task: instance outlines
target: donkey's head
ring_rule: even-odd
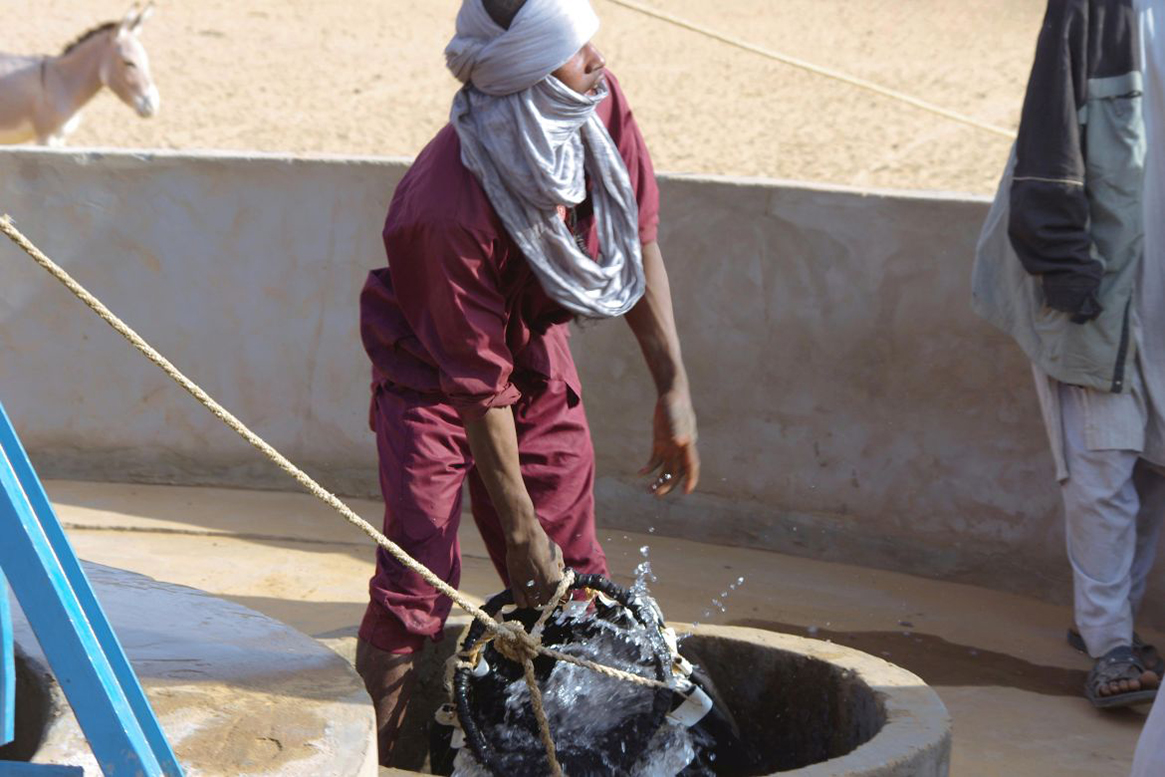
[[[151,2],[141,11],[136,3],[123,19],[110,30],[110,44],[102,62],[100,70],[101,80],[125,103],[136,110],[141,117],[150,117],[156,114],[160,106],[160,96],[151,76],[147,52],[139,38],[140,30],[153,11],[153,3]]]

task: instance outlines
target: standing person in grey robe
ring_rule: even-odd
[[[1096,659],[1085,686],[1085,695],[1096,707],[1115,707],[1153,700],[1165,666],[1155,651],[1135,637],[1133,621],[1142,601],[1165,511],[1165,300],[1165,264],[1159,247],[1146,257],[1143,178],[1147,145],[1143,112],[1144,78],[1137,11],[1132,0],[1050,0],[1025,99],[1017,142],[980,241],[973,280],[975,311],[1014,338],[1032,362],[1040,404],[1052,449],[1065,510],[1067,549],[1073,571],[1076,629],[1069,629],[1069,643]],[[1156,241],[1161,213],[1148,219]]]
[[[1165,305],[1165,257],[1165,170],[1165,0],[1138,0],[1138,6],[1145,74],[1144,95],[1145,128],[1148,145],[1144,190],[1145,238],[1145,268],[1156,267],[1157,273],[1146,272],[1143,296],[1147,303],[1156,298],[1159,308]],[[1137,745],[1131,777],[1156,777],[1165,774],[1165,702],[1157,701],[1154,706]],[[1161,330],[1165,324],[1157,319],[1155,335],[1165,337]],[[1159,348],[1161,339],[1153,339],[1153,344]]]

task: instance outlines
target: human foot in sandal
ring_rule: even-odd
[[[1153,672],[1161,679],[1165,679],[1165,658],[1162,658],[1154,646],[1143,641],[1139,634],[1134,632],[1132,646],[1134,650],[1140,657],[1146,668]],[[1069,628],[1067,632],[1067,641],[1070,647],[1087,655],[1088,651],[1082,636],[1076,628]]]
[[[1098,659],[1089,674],[1085,686],[1085,695],[1094,706],[1100,708],[1120,707],[1152,701],[1156,696],[1161,677],[1146,668],[1138,653],[1130,646],[1119,646]]]

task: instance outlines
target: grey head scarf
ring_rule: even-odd
[[[643,296],[645,283],[638,232],[638,206],[623,159],[595,110],[609,92],[605,84],[593,95],[578,94],[550,74],[570,59],[597,32],[598,20],[587,0],[527,0],[507,30],[493,21],[480,0],[465,0],[457,20],[457,33],[446,49],[447,66],[465,84],[454,99],[450,119],[461,141],[463,163],[474,173],[507,230],[524,255],[548,295],[577,315],[596,319],[623,315]],[[582,251],[558,211],[558,207],[579,205],[587,196],[585,175],[589,173],[601,251],[597,262]]]

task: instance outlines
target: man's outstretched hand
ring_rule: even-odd
[[[654,415],[652,451],[650,460],[640,473],[643,477],[659,472],[651,484],[650,491],[658,497],[663,497],[682,484],[683,493],[690,494],[698,485],[700,465],[696,444],[697,439],[696,420],[689,393],[685,390],[672,390],[659,395]]]
[[[507,542],[506,565],[516,606],[520,608],[531,608],[543,605],[551,600],[564,573],[565,567],[562,551],[539,526],[529,537]]]

